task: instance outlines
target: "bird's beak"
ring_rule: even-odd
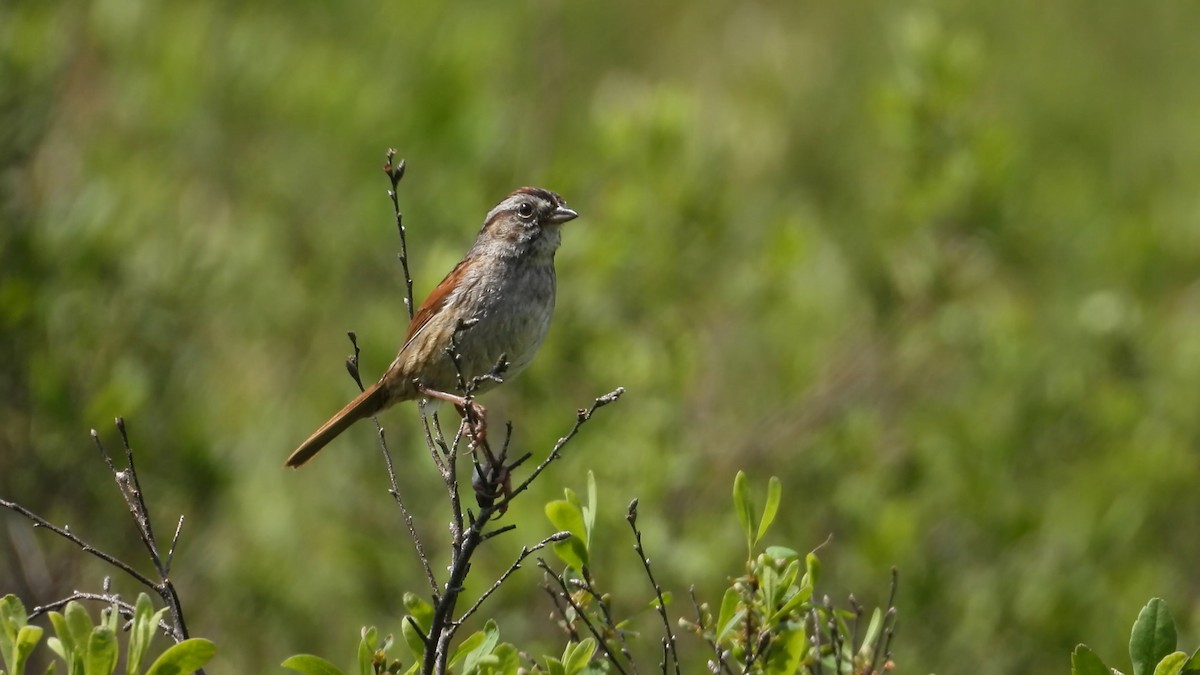
[[[578,217],[578,213],[565,205],[561,205],[552,213],[548,219],[549,222],[555,224],[562,224]]]

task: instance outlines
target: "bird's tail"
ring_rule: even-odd
[[[306,440],[287,458],[285,465],[293,468],[301,466],[355,422],[378,412],[384,408],[387,401],[386,392],[377,382],[363,392],[317,430]]]

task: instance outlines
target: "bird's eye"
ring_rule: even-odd
[[[523,202],[518,207],[517,212],[520,218],[528,220],[534,215],[534,208],[532,204],[528,202]]]

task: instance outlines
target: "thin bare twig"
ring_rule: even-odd
[[[404,502],[399,489],[398,480],[390,450],[387,443],[385,431],[377,416],[371,416],[372,421],[375,425],[379,446],[385,462],[386,472],[389,479],[389,493],[397,505],[430,587],[436,595],[437,585],[428,556],[425,551],[423,542],[416,530],[414,518]],[[361,391],[365,390],[359,368],[360,350],[355,332],[348,331],[347,336],[352,345],[353,353],[346,359],[346,369]]]
[[[548,537],[531,547],[523,546],[518,556],[510,566],[473,604],[455,623],[462,624],[477,611],[480,606],[514,573],[519,569],[528,556],[540,550],[549,544],[565,540],[571,536],[571,532],[558,532]]]
[[[397,188],[405,173],[406,165],[403,159],[395,163],[396,150],[390,148],[386,153],[386,161],[384,169],[391,183],[391,189],[387,192],[394,209],[395,219],[400,241],[400,251],[398,255],[405,276],[406,294],[404,300],[410,321],[414,315],[413,283],[409,269],[406,236],[406,230],[403,224],[403,216],[399,206]]]
[[[597,409],[617,401],[625,391],[623,387],[618,388],[596,399],[590,409],[578,409],[575,423],[568,433],[557,441],[549,454],[531,473],[528,477],[514,488],[511,493],[499,502],[497,506],[502,508],[507,506],[517,495],[526,490],[533,481],[554,461],[560,458],[561,450],[578,432],[584,423],[590,419]]]
[[[120,615],[128,620],[132,620],[135,613],[135,606],[121,599],[117,594],[84,592],[76,590],[70,596],[32,608],[27,618],[30,621],[51,611],[57,611],[63,609],[69,602],[82,600],[98,602],[117,607]],[[174,628],[164,620],[159,620],[158,627],[165,634],[169,636]]]
[[[0,499],[0,506],[20,514],[32,521],[35,527],[45,528],[70,541],[86,553],[90,554],[123,571],[139,583],[157,592],[156,583],[123,561],[93,546],[69,531],[68,527],[57,527],[41,516],[18,504],[4,499]]]
[[[656,594],[657,602],[657,609],[664,625],[666,636],[664,647],[663,661],[661,665],[664,675],[669,661],[673,662],[676,675],[681,674],[678,656],[676,638],[668,617],[665,607],[665,598],[661,587],[654,577],[651,568],[650,562],[645,553],[642,542],[642,535],[637,526],[637,511],[638,499],[633,499],[628,506],[626,518],[633,532],[635,540],[634,548],[638,554],[648,578]]]

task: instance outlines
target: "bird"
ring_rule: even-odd
[[[301,467],[356,421],[372,416],[402,401],[451,401],[463,414],[468,406],[478,413],[482,408],[465,397],[451,392],[459,387],[459,372],[466,383],[480,376],[475,394],[493,388],[500,378],[486,378],[502,359],[508,363],[502,374],[505,382],[518,374],[532,361],[548,332],[555,306],[556,284],[554,256],[561,243],[561,226],[579,216],[557,193],[542,188],[522,187],[511,193],[489,211],[474,242],[466,254],[426,298],[410,321],[398,355],[380,378],[303,441],[285,461],[286,467]],[[453,340],[460,365],[457,369],[448,352]]]

